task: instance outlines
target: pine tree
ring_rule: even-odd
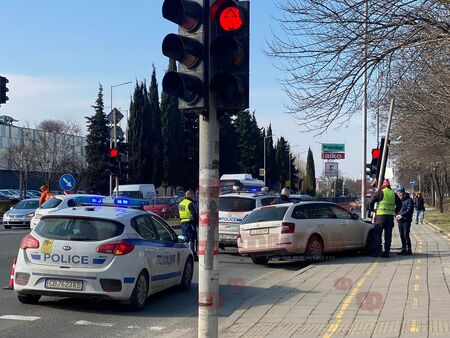
[[[219,152],[220,159],[220,163],[219,172],[220,176],[223,174],[233,174],[239,172],[239,163],[238,142],[235,123],[229,114],[225,113],[220,118],[220,154]]]
[[[280,182],[282,187],[284,187],[289,177],[289,165],[288,167],[289,159],[289,147],[287,142],[284,137],[280,137],[277,143],[275,153],[275,159],[277,170],[278,177],[278,181]]]
[[[163,179],[163,149],[161,125],[161,111],[159,103],[158,84],[157,84],[155,67],[153,65],[153,69],[151,78],[151,82],[148,95],[149,101],[149,105],[151,113],[151,127],[150,138],[151,142],[150,146],[152,155],[153,181],[152,183],[157,187],[161,186]]]
[[[184,171],[180,169],[181,160],[183,156],[183,152],[184,134],[182,126],[182,116],[180,111],[178,108],[178,98],[163,91],[161,95],[161,130],[162,138],[163,160],[163,187],[171,186],[176,188],[176,186],[182,186],[184,181]],[[175,59],[169,59],[168,71],[176,71],[177,69]]]
[[[266,184],[269,188],[273,188],[275,184],[277,181],[277,171],[275,157],[275,150],[273,144],[273,137],[267,137],[265,140],[266,152],[265,157],[266,155]],[[272,129],[270,123],[269,126],[267,130],[266,136],[271,136],[272,134]]]
[[[98,96],[94,105],[92,106],[95,110],[95,114],[90,117],[86,117],[87,121],[87,127],[86,148],[85,146],[86,154],[87,169],[86,172],[86,184],[89,190],[89,191],[106,195],[109,194],[109,174],[106,170],[108,161],[109,137],[109,129],[108,124],[109,122],[104,112],[103,89],[102,85],[100,83],[99,88]]]
[[[302,191],[305,194],[312,195],[310,196],[315,196],[316,192],[316,185],[315,168],[313,154],[310,148],[309,147],[308,151],[306,167],[306,172],[305,177],[303,182]]]

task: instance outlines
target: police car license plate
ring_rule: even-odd
[[[219,234],[219,238],[222,239],[237,239],[237,235],[225,234]]]
[[[260,229],[251,229],[250,231],[250,235],[254,235],[267,234],[269,233],[269,229],[267,228],[262,228]]]
[[[46,279],[45,286],[46,288],[51,289],[55,289],[74,290],[78,290],[78,291],[82,290],[83,282],[81,281],[72,280],[52,279]]]

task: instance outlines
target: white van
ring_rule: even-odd
[[[154,184],[130,184],[126,185],[119,185],[119,196],[124,197],[140,199],[147,199],[152,198],[157,196],[156,190]],[[117,188],[115,188],[112,197],[116,197]]]

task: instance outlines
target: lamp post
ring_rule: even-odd
[[[114,109],[113,108],[113,88],[125,85],[132,83],[132,81],[127,81],[129,82],[126,82],[110,86],[110,106],[113,113],[113,135],[112,139],[110,136],[110,148],[114,147],[115,148],[117,147],[117,143],[116,114]],[[115,177],[116,191],[116,197],[120,196],[119,195],[119,177],[117,176]],[[113,189],[112,187],[113,177],[111,173],[110,176],[110,197],[112,194]]]

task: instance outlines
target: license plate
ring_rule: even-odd
[[[254,235],[267,234],[269,233],[269,229],[267,228],[262,228],[260,229],[251,229],[250,231],[250,235]]]
[[[219,238],[222,239],[237,239],[237,235],[225,234],[219,234]]]
[[[58,289],[71,290],[75,290],[79,291],[82,290],[83,282],[81,281],[72,280],[54,279],[46,279],[45,287],[49,289]]]

